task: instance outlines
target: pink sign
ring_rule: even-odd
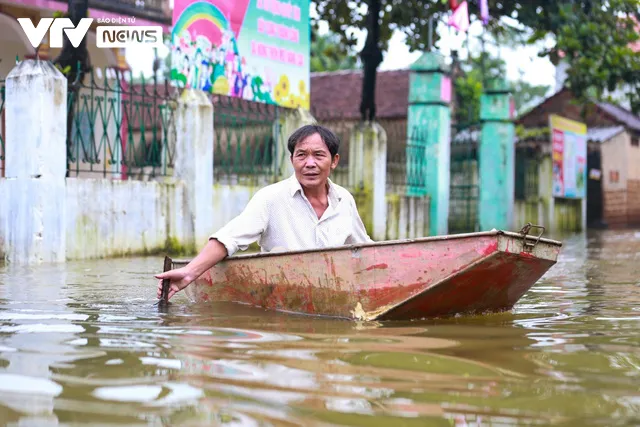
[[[235,97],[292,108],[309,108],[309,63],[310,47],[309,0],[191,0],[175,0],[172,33],[172,58],[171,79],[173,84],[179,87],[200,89],[206,92]]]
[[[451,81],[450,77],[446,76],[443,76],[441,83],[441,92],[440,97],[443,102],[447,102],[448,104],[451,100],[452,94],[452,88]]]

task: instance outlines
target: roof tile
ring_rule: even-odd
[[[346,70],[346,71],[311,73],[311,85],[310,89],[312,112],[316,117],[323,120],[334,119],[350,119],[357,120],[361,117],[359,112],[363,74],[362,70]],[[409,69],[388,71],[378,71],[376,78],[376,118],[383,119],[406,117],[408,105],[409,79]]]

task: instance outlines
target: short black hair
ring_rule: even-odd
[[[340,138],[326,127],[319,125],[306,125],[299,128],[291,134],[288,140],[288,148],[292,156],[293,154],[297,143],[312,135],[319,134],[321,138],[326,145],[333,159],[338,152],[340,144]]]

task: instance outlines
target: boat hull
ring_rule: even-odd
[[[240,255],[228,258],[205,273],[186,289],[187,296],[194,301],[230,301],[281,311],[362,320],[404,320],[453,315],[493,312],[509,310],[522,296],[557,260],[561,243],[550,240],[501,231],[488,232],[348,246],[327,249],[269,254]],[[184,265],[189,261],[172,261],[173,268]]]

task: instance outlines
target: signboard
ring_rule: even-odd
[[[582,199],[586,197],[586,191],[587,169],[586,165],[587,155],[587,126],[583,123],[567,119],[557,115],[550,115],[550,126],[552,142],[553,197]]]
[[[171,80],[176,87],[195,88],[207,92],[293,108],[301,107],[308,110],[310,102],[309,88],[310,78],[310,35],[309,0],[175,0],[173,12]]]

